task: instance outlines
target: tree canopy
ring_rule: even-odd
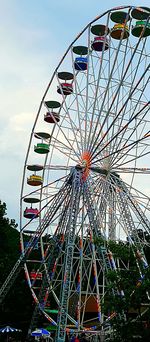
[[[30,322],[33,307],[31,295],[26,282],[23,270],[15,282],[15,285],[11,287],[10,291],[6,296],[1,306],[0,311],[0,315],[1,319],[0,323],[1,327],[7,325],[11,325],[22,330],[25,336]],[[1,286],[10,272],[15,263],[19,257],[20,253],[19,246],[19,234],[15,220],[7,218],[7,209],[6,204],[0,201],[0,232],[1,236],[0,241],[0,275],[1,273],[0,281],[0,286]]]

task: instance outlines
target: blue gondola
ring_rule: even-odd
[[[87,70],[87,63],[88,61],[86,57],[76,57],[75,60],[74,65],[75,69],[79,71],[83,71]]]

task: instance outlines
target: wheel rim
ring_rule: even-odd
[[[146,164],[146,158],[150,150],[149,146],[150,138],[148,89],[149,75],[149,50],[148,39],[144,34],[149,22],[149,16],[139,36],[135,37],[132,33],[132,25],[136,27],[136,20],[132,16],[132,7],[122,7],[126,12],[126,19],[122,25],[119,20],[114,24],[110,17],[117,18],[120,8],[113,9],[96,18],[84,29],[69,47],[55,71],[43,97],[33,128],[25,162],[21,196],[21,237],[22,251],[24,250],[25,240],[28,240],[26,231],[33,231],[33,236],[45,216],[50,205],[49,201],[56,196],[63,186],[73,167],[80,165],[83,170],[82,180],[96,204],[95,211],[100,213],[102,217],[98,221],[101,227],[101,234],[109,239],[116,240],[128,238],[129,242],[143,253],[144,238],[140,239],[137,233],[137,229],[142,229],[143,233],[149,232],[148,228],[149,198],[143,194],[142,186],[139,182],[140,177],[146,177],[150,171]],[[105,283],[99,290],[99,282],[103,267],[100,257],[96,259],[95,244],[90,219],[90,210],[84,197],[85,190],[83,186],[79,200],[75,236],[78,235],[77,241],[74,240],[75,249],[78,250],[78,258],[73,257],[73,275],[71,279],[68,318],[65,327],[71,322],[79,331],[88,328],[87,319],[88,298],[94,298],[97,314],[97,321],[102,323],[100,301],[105,291]],[[35,301],[38,303],[40,280],[40,273],[48,279],[50,286],[46,301],[52,295],[58,308],[60,303],[59,295],[64,269],[61,274],[59,265],[64,263],[64,254],[67,232],[67,208],[66,212],[66,223],[59,225],[59,217],[72,200],[69,190],[63,203],[55,216],[52,225],[43,232],[47,234],[46,243],[41,235],[37,247],[42,250],[37,258],[39,265],[33,261],[35,252],[30,254],[31,259],[25,264],[26,276]],[[33,190],[34,198],[40,199],[38,224],[36,217],[27,226],[23,218],[24,200],[30,198],[32,192],[25,186],[28,165],[37,164],[43,167],[42,175],[43,187]],[[50,279],[49,275],[48,262],[52,252],[47,250],[59,234],[62,251],[55,258],[54,278]],[[42,130],[50,135],[42,136],[41,143],[44,153],[50,151],[45,157],[37,155],[33,157],[33,145],[37,143],[35,133]],[[47,101],[58,101],[57,112],[61,121],[57,121],[53,112],[53,106],[48,108]],[[81,64],[83,60],[79,59],[77,68],[74,63],[76,57],[84,57],[87,46],[87,68]],[[97,33],[93,28],[94,23],[103,25],[103,35]],[[46,111],[50,112],[52,119],[51,123],[44,123],[44,115]],[[40,309],[50,321],[56,322],[44,307]],[[35,280],[31,275],[32,268],[36,269]],[[71,310],[72,305],[76,306],[77,310],[74,314]],[[88,269],[85,260],[88,260],[88,254],[90,254]],[[85,299],[82,293],[81,284],[85,293]],[[81,56],[77,56],[76,52],[81,51]],[[95,285],[90,285],[93,278]],[[84,282],[88,283],[86,291]],[[61,91],[57,92],[57,85]]]

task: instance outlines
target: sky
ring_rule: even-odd
[[[68,46],[85,26],[98,15],[113,7],[125,5],[142,6],[149,6],[148,0],[136,1],[131,1],[112,0],[102,1],[94,0],[90,1],[84,0],[56,0],[0,0],[0,96],[0,168],[1,175],[0,180],[0,200],[7,203],[7,215],[10,219],[13,218],[19,223],[19,206],[21,186],[24,163],[30,135],[36,114],[43,94],[54,70]]]

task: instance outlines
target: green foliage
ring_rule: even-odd
[[[0,220],[3,220],[4,222],[4,217],[6,214],[6,203],[2,203],[0,200]]]
[[[135,253],[136,251],[134,247],[129,245],[128,243],[111,241],[106,241],[101,237],[95,239],[95,244],[98,246],[106,246],[108,251],[111,251],[113,258],[119,262],[119,267],[116,271],[112,270],[107,272],[107,280],[105,300],[101,305],[103,313],[106,315],[115,313],[115,317],[110,320],[111,327],[113,332],[110,341],[115,342],[143,341],[145,342],[150,341],[150,330],[149,315],[150,317],[149,301],[147,295],[150,290],[150,268],[142,269],[143,274],[143,278],[141,282],[139,281],[141,277],[136,263]],[[150,264],[150,248],[146,246],[144,249],[148,263]],[[145,329],[145,321],[149,327]],[[124,296],[120,294],[122,289]]]
[[[7,211],[6,204],[4,201],[3,204],[0,200],[0,228],[5,227],[3,226],[8,226],[8,225],[12,228],[17,228],[18,225],[16,223],[14,219],[9,220],[7,217],[4,217],[7,215]]]
[[[21,329],[25,331],[29,323],[32,311],[32,300],[24,275],[24,271],[22,271],[16,281],[14,286],[10,290],[1,306],[0,311],[1,323],[0,321],[1,326],[8,325],[12,325]],[[6,204],[0,202],[0,231],[1,235],[0,244],[0,275],[1,273],[0,282],[0,286],[2,285],[20,255],[19,244],[20,237],[17,229],[17,225],[14,220],[9,220],[6,216]]]

